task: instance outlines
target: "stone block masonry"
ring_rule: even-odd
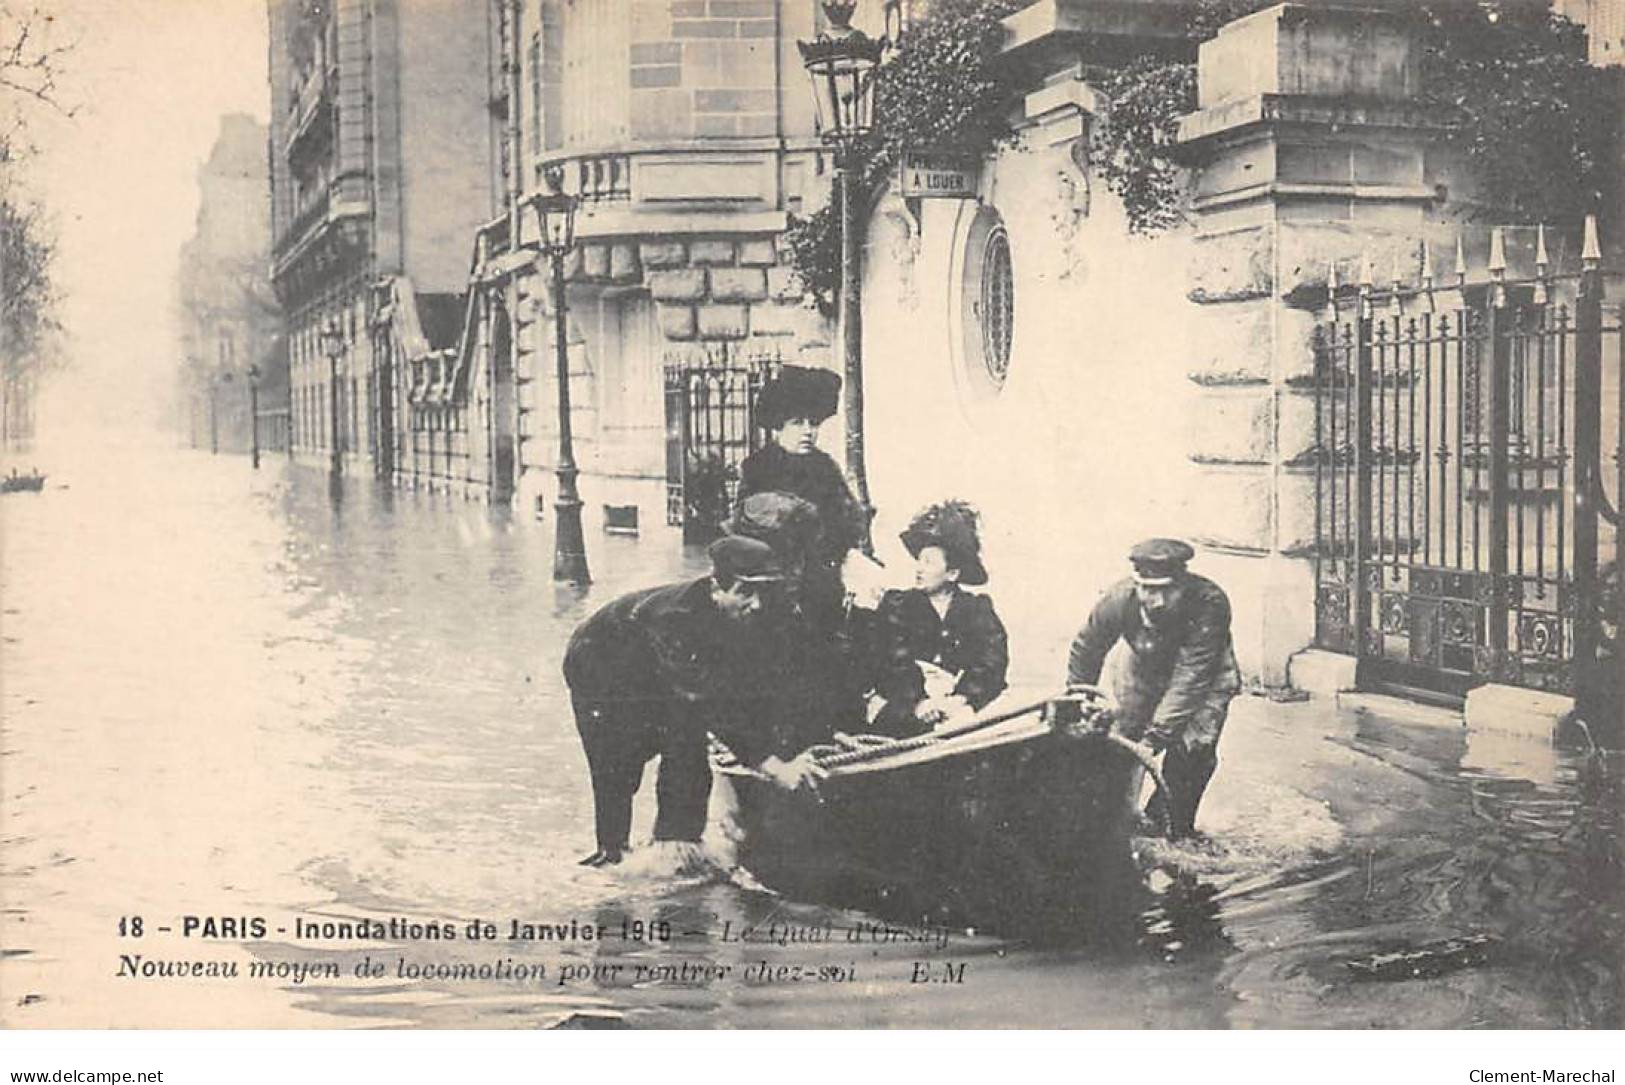
[[[656,305],[656,325],[662,338],[671,343],[732,342],[749,339],[782,343],[788,336],[821,341],[829,335],[817,313],[804,307],[801,283],[793,269],[780,263],[776,237],[769,235],[699,237],[663,236],[587,241],[580,247],[581,265],[573,281],[622,286],[645,286]]]
[[[632,134],[636,139],[772,137],[779,134],[778,4],[773,0],[672,0],[660,3],[633,0],[627,77],[632,96]]]
[[[1183,432],[1193,476],[1189,508],[1193,538],[1238,586],[1236,642],[1245,667],[1272,686],[1287,681],[1287,661],[1314,638],[1314,589],[1309,557],[1315,545],[1313,335],[1329,263],[1349,282],[1358,256],[1375,251],[1385,271],[1394,245],[1415,244],[1432,190],[1423,186],[1425,155],[1438,130],[1415,104],[1417,50],[1412,27],[1390,14],[1285,4],[1230,23],[1199,50],[1199,110],[1181,121],[1182,150],[1195,169],[1196,240],[1185,289],[1199,310],[1190,328],[1188,376],[1199,387]],[[1347,98],[1368,103],[1366,112],[1328,113],[1326,101]]]

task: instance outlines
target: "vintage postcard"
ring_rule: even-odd
[[[1625,975],[1619,541],[1625,240],[1625,5],[1615,0],[1374,3],[1127,0],[0,0],[3,449],[0,489],[0,1023],[9,1029],[1620,1029]],[[1612,1081],[1617,1065],[1544,1060],[1529,1080]]]

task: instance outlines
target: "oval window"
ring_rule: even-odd
[[[1013,325],[1013,281],[1009,239],[1006,231],[1001,224],[989,232],[985,244],[981,267],[981,284],[978,314],[982,344],[982,361],[989,379],[997,386],[1002,386],[1009,370]]]

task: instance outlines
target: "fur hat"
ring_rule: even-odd
[[[756,421],[763,427],[770,430],[781,428],[788,419],[807,418],[817,422],[825,421],[837,411],[842,377],[830,370],[786,365],[762,387],[756,406]]]
[[[769,491],[750,495],[741,501],[727,529],[730,534],[752,538],[769,544],[787,564],[804,561],[817,545],[822,527],[816,507],[806,500],[787,493]]]
[[[959,584],[972,586],[985,584],[989,577],[980,557],[979,518],[975,509],[965,501],[949,500],[928,507],[916,515],[900,538],[912,557],[918,557],[919,551],[928,546],[937,546],[943,550],[949,567],[960,571]]]

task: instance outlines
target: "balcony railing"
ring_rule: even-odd
[[[290,109],[289,133],[285,143],[285,150],[291,154],[296,145],[314,128],[317,117],[323,113],[323,107],[328,99],[327,91],[329,84],[327,77],[319,66],[314,68],[301,88],[298,96]]]
[[[338,176],[325,188],[312,196],[306,204],[298,210],[275,242],[274,257],[279,260],[299,246],[307,238],[331,222],[370,214],[371,206],[367,174],[362,171],[350,171]]]
[[[630,156],[624,152],[550,157],[540,162],[537,169],[537,182],[541,181],[548,169],[557,166],[563,170],[564,190],[587,202],[629,200],[631,196],[631,177]]]
[[[293,243],[308,233],[314,224],[324,221],[330,204],[328,191],[323,189],[306,202],[304,206],[297,211],[279,238],[276,248],[278,256]]]

